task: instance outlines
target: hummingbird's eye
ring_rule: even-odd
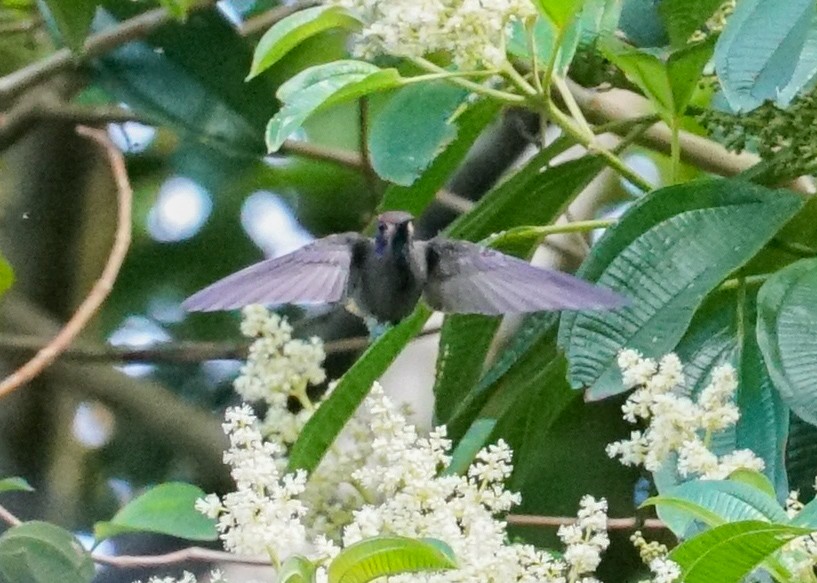
[[[378,229],[380,233],[384,233],[386,230],[386,225],[383,223],[379,223],[378,228]]]

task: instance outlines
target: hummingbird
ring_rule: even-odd
[[[527,262],[477,244],[438,236],[425,241],[414,240],[413,215],[400,211],[389,211],[378,215],[376,236],[372,238],[353,232],[331,235],[317,240],[289,254],[256,263],[218,281],[187,298],[182,305],[187,311],[211,311],[236,309],[250,304],[304,304],[346,302],[381,323],[396,324],[412,312],[421,295],[431,308],[448,313],[498,315],[517,314],[549,310],[604,310],[624,306],[628,300],[612,291],[559,271],[535,267]]]

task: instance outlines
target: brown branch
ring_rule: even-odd
[[[165,343],[143,348],[73,344],[60,353],[59,358],[95,362],[141,362],[179,364],[200,362],[210,360],[242,360],[246,358],[251,341],[233,342],[181,342]],[[0,348],[5,353],[29,353],[41,350],[48,341],[35,336],[0,334]],[[369,345],[370,339],[365,336],[360,336],[328,341],[323,344],[326,354],[353,352],[364,349]],[[436,334],[441,330],[437,327],[432,327],[421,332],[418,337]]]
[[[240,36],[251,36],[260,32],[263,32],[284,18],[298,11],[318,5],[319,1],[311,0],[288,5],[278,6],[251,18],[240,26],[239,31]]]
[[[280,150],[284,154],[292,155],[312,159],[319,161],[332,162],[356,171],[362,171],[364,168],[364,162],[359,153],[353,152],[347,150],[316,145],[302,141],[292,140],[286,140]]]
[[[613,89],[602,91],[586,88],[568,79],[568,85],[572,95],[587,118],[600,123],[623,122],[654,113],[654,109],[648,100],[630,91],[622,89]],[[702,170],[725,176],[731,176],[741,173],[761,161],[760,157],[747,152],[739,154],[728,150],[723,146],[707,138],[680,130],[681,160]],[[653,125],[638,138],[637,142],[647,147],[666,154],[670,154],[671,144],[671,131],[663,121]],[[803,177],[791,183],[789,187],[801,193],[811,195],[816,191],[810,179]],[[625,130],[614,127],[615,133],[621,133]]]
[[[79,134],[96,141],[105,149],[117,187],[118,209],[117,224],[113,247],[102,273],[88,295],[71,318],[49,344],[44,347],[30,360],[0,383],[0,398],[6,396],[36,376],[45,368],[54,361],[59,354],[66,349],[71,342],[93,316],[109,294],[112,288],[128,250],[131,238],[131,219],[132,193],[123,156],[110,141],[104,131],[79,126],[76,130]]]
[[[547,516],[529,515],[518,515],[512,514],[505,517],[509,525],[520,526],[551,527],[567,526],[576,523],[576,517]],[[628,517],[624,518],[607,518],[607,530],[627,530],[639,528],[646,529],[666,529],[668,528],[661,520],[649,518],[640,520],[635,517]]]
[[[118,568],[154,567],[172,565],[187,562],[224,563],[271,566],[270,558],[243,556],[224,551],[220,551],[199,547],[189,547],[177,551],[159,555],[135,556],[117,556],[98,553],[93,553],[91,558],[96,563]]]

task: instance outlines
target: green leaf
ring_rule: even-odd
[[[89,32],[96,10],[98,2],[94,0],[44,0],[47,7],[66,45],[75,53],[82,53],[84,42]]]
[[[664,22],[672,44],[678,46],[685,45],[693,33],[700,29],[719,7],[723,4],[723,0],[662,0],[657,7]]]
[[[475,241],[485,239],[497,231],[525,225],[538,225],[551,223],[604,167],[603,159],[593,156],[587,156],[549,167],[549,162],[569,145],[567,141],[558,140],[532,158],[524,168],[485,195],[477,208],[459,217],[451,227],[451,235]]]
[[[184,21],[190,9],[196,4],[196,0],[160,0],[161,5],[176,19],[180,21]]]
[[[662,513],[661,517],[677,536],[684,537],[694,520],[701,520],[709,526],[717,526],[724,523],[745,520],[762,520],[768,522],[784,523],[788,521],[787,514],[781,507],[774,496],[749,484],[731,480],[693,480],[671,488],[661,495],[650,498],[644,502],[644,506],[653,505],[675,511]]]
[[[802,51],[798,60],[794,71],[789,82],[779,93],[776,98],[775,103],[779,108],[787,108],[795,97],[804,89],[811,87],[817,75],[817,13],[813,18]]]
[[[450,314],[445,317],[440,336],[434,388],[434,424],[446,423],[454,410],[473,387],[482,374],[486,357],[502,318],[489,316],[465,314]]]
[[[652,54],[639,50],[612,37],[604,40],[602,49],[607,57],[626,74],[631,81],[638,85],[668,123],[684,113],[705,66],[712,54],[714,47],[714,38],[685,47],[671,54],[666,63]]]
[[[715,66],[724,95],[735,112],[749,111],[759,106],[766,100],[774,100],[791,79],[806,41],[815,13],[815,3],[811,0],[791,0],[783,3],[760,0],[742,0],[736,7],[718,40],[715,50]]]
[[[456,136],[434,160],[414,183],[408,187],[392,184],[385,190],[381,210],[402,210],[418,217],[435,198],[439,190],[443,188],[452,174],[460,165],[484,129],[495,119],[501,108],[500,104],[494,100],[484,99],[468,107],[457,119],[458,130]]]
[[[817,529],[817,498],[814,498],[802,508],[800,512],[790,521],[792,525],[797,526],[815,529]]]
[[[13,284],[15,280],[15,275],[11,266],[4,257],[0,254],[0,296],[6,292]]]
[[[407,86],[396,92],[371,123],[368,146],[372,166],[378,175],[384,179],[403,186],[410,186],[441,151],[457,135],[457,127],[450,118],[466,96],[465,90],[444,81],[435,81]]]
[[[12,582],[41,583],[90,583],[95,574],[94,564],[89,554],[71,533],[50,523],[33,521],[10,528],[0,538],[0,580]]]
[[[472,463],[477,453],[484,447],[496,425],[496,419],[480,419],[473,423],[458,444],[452,455],[452,459],[448,467],[442,472],[446,475],[464,475]]]
[[[336,61],[331,63],[312,67],[303,71],[282,85],[277,92],[277,97],[283,102],[283,106],[270,121],[266,130],[266,141],[269,152],[276,152],[288,137],[301,126],[308,117],[321,109],[346,101],[355,99],[371,93],[397,87],[405,82],[395,69],[381,69],[371,64],[360,61]]]
[[[313,583],[316,566],[307,558],[300,555],[293,555],[285,560],[278,571],[278,575],[276,581],[278,583]]]
[[[565,75],[572,61],[580,42],[584,39],[583,34],[584,16],[580,19],[574,19],[562,33],[548,18],[539,17],[532,23],[517,21],[512,23],[507,44],[507,49],[510,54],[524,60],[530,60],[532,56],[530,50],[529,34],[532,34],[537,57],[541,63],[548,63],[551,59],[554,51],[558,51],[554,64],[554,72],[559,75]],[[600,0],[592,0],[593,4],[598,4]],[[594,34],[588,30],[588,36]]]
[[[700,79],[704,68],[712,56],[715,45],[715,37],[709,37],[707,40],[687,46],[671,54],[667,61],[667,74],[673,97],[673,111],[676,116],[682,115],[687,108]]]
[[[18,477],[11,477],[0,480],[0,492],[9,492],[20,491],[33,492],[34,490],[24,478]]]
[[[352,30],[359,28],[360,22],[345,9],[333,4],[325,4],[298,11],[274,24],[261,38],[255,50],[250,72],[247,79],[251,79],[267,69],[276,63],[298,45],[307,39],[320,33],[335,28],[341,28]]]
[[[739,468],[729,475],[729,481],[744,483],[764,493],[773,499],[777,496],[774,486],[767,476],[757,471],[745,468]]]
[[[328,583],[367,583],[376,579],[406,573],[448,570],[456,567],[453,551],[444,542],[433,539],[417,539],[395,536],[379,536],[361,541],[343,549],[328,567]]]
[[[195,504],[198,499],[204,497],[205,493],[197,487],[186,483],[173,482],[156,486],[131,501],[118,511],[110,521],[95,523],[94,534],[97,542],[126,532],[153,532],[193,540],[214,540],[218,537],[214,521],[195,510]]]
[[[533,0],[534,4],[541,14],[551,22],[559,29],[565,29],[573,20],[582,8],[585,0]]]
[[[679,564],[682,569],[682,582],[687,583],[739,583],[744,577],[770,557],[780,548],[792,539],[808,534],[810,530],[791,526],[757,521],[743,521],[722,525],[704,532],[682,543],[669,554],[669,558]]]
[[[774,384],[786,404],[805,421],[817,426],[817,388],[813,382],[817,373],[817,339],[814,334],[817,324],[817,259],[803,259],[777,272],[762,286],[758,295],[758,308],[757,331],[758,342]]]
[[[666,119],[671,118],[675,109],[673,99],[673,94],[667,72],[667,66],[662,60],[650,53],[644,52],[621,41],[614,37],[608,37],[603,40],[600,47],[605,56],[614,64],[625,73],[628,78],[639,87],[642,91],[652,102],[660,114]]]
[[[640,350],[648,356],[658,357],[672,350],[685,332],[695,311],[706,296],[729,274],[752,258],[803,205],[795,195],[733,180],[703,180],[656,190],[631,207],[615,227],[607,230],[579,271],[583,277],[615,290],[632,300],[630,305],[615,311],[568,313],[563,314],[559,341],[568,354],[570,384],[576,388],[589,387],[588,399],[603,398],[623,391],[616,359],[618,352],[625,348]]]
[[[417,306],[412,314],[378,338],[341,378],[332,393],[321,405],[307,422],[290,452],[288,471],[302,469],[312,473],[345,424],[369,392],[373,383],[381,376],[407,343],[419,333],[432,311],[422,303]]]

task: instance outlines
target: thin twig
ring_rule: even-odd
[[[574,517],[552,516],[522,515],[511,514],[505,518],[509,525],[522,526],[553,527],[566,526],[575,524],[577,519]],[[635,517],[627,517],[623,518],[607,518],[607,530],[626,530],[638,528],[649,529],[666,529],[668,528],[661,520],[649,518],[640,520]]]
[[[251,341],[233,342],[175,342],[163,343],[143,348],[79,344],[69,345],[58,357],[64,359],[90,362],[157,363],[174,364],[197,363],[212,360],[245,360]],[[5,353],[29,353],[39,351],[47,344],[48,340],[33,336],[0,334],[0,348]],[[324,351],[328,354],[355,352],[366,348],[371,343],[367,336],[357,336],[324,342]],[[422,331],[417,337],[432,335],[440,331],[440,327],[432,327]]]
[[[476,203],[471,200],[458,195],[446,189],[441,189],[436,194],[436,201],[449,209],[461,214],[469,212],[475,207]]]
[[[31,380],[56,359],[59,354],[64,351],[92,317],[110,293],[130,244],[131,236],[131,221],[132,193],[123,156],[110,141],[104,131],[81,126],[76,131],[81,135],[97,142],[105,149],[117,188],[118,207],[116,231],[112,249],[102,274],[76,312],[49,344],[44,347],[30,360],[0,383],[0,398],[6,396],[25,383]]]
[[[188,562],[224,563],[271,566],[270,559],[266,557],[255,557],[238,555],[228,552],[198,547],[190,547],[176,551],[159,555],[135,556],[116,556],[99,553],[92,553],[92,560],[96,563],[118,568],[154,567],[171,565]]]
[[[318,5],[318,1],[313,0],[298,2],[293,4],[278,6],[251,18],[241,25],[239,29],[239,34],[244,37],[253,35],[266,30],[281,20],[298,11]]]
[[[22,524],[22,521],[0,504],[0,521],[1,521],[13,527]]]
[[[302,141],[290,140],[286,140],[280,150],[281,153],[303,157],[321,161],[332,162],[356,171],[362,171],[365,167],[365,163],[359,153],[347,150],[317,145]]]
[[[165,8],[156,8],[142,13],[115,26],[91,36],[85,41],[81,55],[81,59],[88,59],[102,55],[123,44],[144,37],[157,28],[172,21],[173,17]],[[59,73],[76,67],[81,60],[68,48],[63,48],[47,57],[0,78],[0,104],[14,98],[24,91]],[[207,8],[215,4],[215,0],[202,0],[189,9],[196,10]]]

